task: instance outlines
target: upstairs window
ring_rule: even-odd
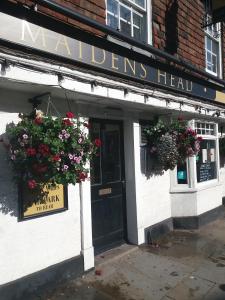
[[[206,0],[205,3],[205,9],[207,21],[208,26],[205,27],[205,55],[206,67],[206,71],[212,74],[220,77],[221,75],[221,39],[220,24],[218,23],[214,24],[210,24],[212,20],[211,15],[211,2],[210,0]]]
[[[128,35],[140,41],[147,42],[147,24],[146,26],[147,20],[147,0],[107,0],[107,25],[122,32],[123,33]]]

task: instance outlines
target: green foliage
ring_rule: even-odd
[[[183,120],[173,120],[171,123],[167,124],[161,120],[154,121],[149,123],[149,125],[144,130],[148,143],[149,152],[152,157],[160,166],[162,170],[174,169],[179,162],[182,163],[186,160],[187,157],[195,155],[199,152],[200,148],[200,142],[202,138],[197,136],[196,132],[190,128],[188,128],[187,123]]]
[[[35,119],[21,115],[21,121],[17,124],[12,123],[7,125],[6,131],[10,145],[10,158],[18,181],[22,180],[27,183],[29,188],[34,189],[39,184],[51,183],[54,184],[64,184],[80,182],[86,179],[89,170],[86,168],[86,164],[96,152],[101,142],[99,140],[91,141],[86,130],[89,125],[74,118],[73,113],[67,113],[67,118],[62,118],[44,117],[38,114]]]

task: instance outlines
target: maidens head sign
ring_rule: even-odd
[[[77,41],[76,36],[72,38],[33,24],[24,20],[19,19],[3,13],[0,13],[0,39],[28,47],[34,48],[45,52],[67,58],[74,62],[78,62],[97,68],[101,70],[123,75],[128,77],[131,79],[137,79],[145,83],[156,84],[160,86],[169,88],[181,92],[190,94],[196,97],[202,97],[209,100],[218,100],[216,97],[222,93],[217,94],[215,90],[188,79],[191,77],[185,77],[185,74],[181,77],[171,73],[167,72],[149,64],[142,63],[132,59],[92,45],[78,40]]]

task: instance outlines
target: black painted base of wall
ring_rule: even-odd
[[[223,197],[222,200],[222,204],[225,205],[225,197]]]
[[[0,300],[26,300],[30,299],[29,295],[34,294],[38,291],[42,291],[47,288],[49,289],[54,288],[54,286],[60,283],[64,282],[69,279],[73,279],[79,276],[84,273],[83,256],[78,256],[60,263],[49,267],[22,278],[1,286],[0,287]]]
[[[151,244],[174,229],[185,229],[189,230],[193,229],[197,229],[204,225],[205,225],[221,217],[225,217],[225,207],[222,205],[212,210],[202,214],[198,216],[180,217],[170,218],[163,221],[159,223],[153,225],[145,229],[145,241],[147,244]]]
[[[206,212],[198,216],[178,217],[173,218],[173,225],[174,229],[197,229],[204,225],[208,224],[208,223],[213,221],[217,219],[217,218],[224,217],[225,215],[225,207],[222,205],[212,210]]]
[[[170,218],[163,221],[153,225],[145,229],[145,241],[147,244],[151,244],[164,235],[168,234],[169,232],[173,230],[173,222],[172,218]]]

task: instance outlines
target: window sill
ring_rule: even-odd
[[[188,186],[178,187],[174,187],[170,189],[170,193],[172,194],[181,193],[195,193],[212,188],[223,185],[222,184],[222,182],[220,182],[217,180],[213,180],[209,182],[199,183],[198,182],[197,187],[193,188],[189,188]]]

